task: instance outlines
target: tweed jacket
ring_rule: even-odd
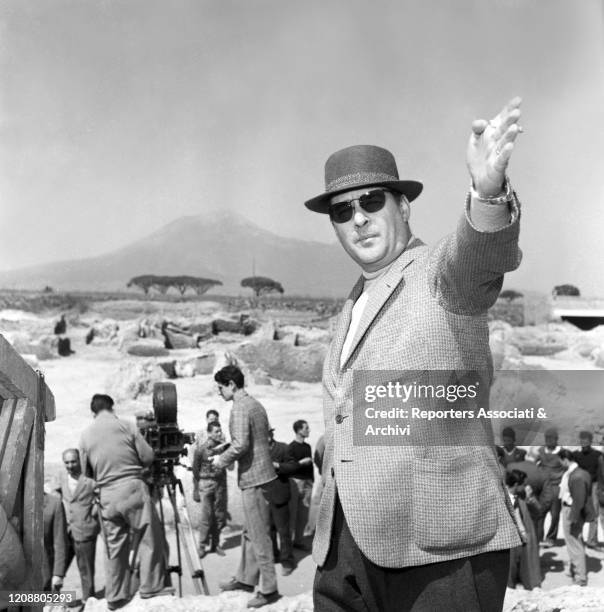
[[[313,546],[313,559],[321,567],[329,551],[336,491],[352,535],[362,552],[373,562],[384,567],[398,568],[438,562],[518,546],[521,542],[495,450],[491,423],[483,420],[463,421],[465,440],[472,440],[467,446],[447,445],[447,422],[444,426],[442,446],[370,446],[353,444],[354,403],[352,395],[354,370],[435,371],[485,371],[489,377],[475,401],[487,409],[492,363],[488,340],[487,309],[495,302],[503,283],[503,274],[518,267],[521,257],[518,246],[519,204],[515,202],[512,222],[500,231],[479,232],[469,220],[469,200],[456,230],[431,250],[420,240],[414,238],[371,292],[346,360],[341,367],[340,356],[351,318],[352,306],[363,290],[363,277],[359,279],[343,307],[323,369],[323,390],[326,445],[322,471],[325,482]],[[450,408],[445,400],[438,400],[437,408]]]
[[[95,540],[100,530],[99,522],[94,502],[94,490],[95,484],[93,480],[81,474],[75,489],[72,494],[68,482],[68,475],[65,470],[60,476],[58,485],[55,489],[61,497],[64,506],[67,523],[67,529],[70,536],[76,541]]]
[[[591,492],[591,476],[584,468],[577,467],[569,474],[568,483],[570,494],[572,498],[572,504],[570,512],[570,520],[571,524],[576,523],[590,522],[596,519],[598,515],[594,507]]]
[[[240,489],[244,489],[261,485],[276,479],[276,473],[271,460],[269,446],[269,427],[267,414],[263,406],[241,389],[236,391],[229,419],[229,428],[231,444],[216,460],[215,466],[221,468],[227,467],[236,460],[238,461],[238,485]]]

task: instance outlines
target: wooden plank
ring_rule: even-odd
[[[7,399],[11,399],[15,397],[15,393],[10,390],[6,387],[0,383],[0,402]]]
[[[2,468],[0,472],[0,501],[9,517],[13,516],[17,493],[22,476],[24,464],[28,448],[29,439],[36,414],[34,407],[29,405],[27,399],[18,399],[15,409],[14,415],[5,450]]]
[[[24,472],[23,505],[23,548],[26,559],[31,566],[32,590],[42,590],[42,556],[39,552],[43,550],[43,491],[44,481],[43,477],[44,465],[44,418],[43,405],[40,400],[37,408],[34,422],[29,440]]]
[[[0,385],[11,393],[16,397],[23,398],[28,398],[34,406],[38,395],[38,377],[36,373],[23,359],[6,339],[0,334]],[[45,409],[46,411],[45,420],[50,421],[55,419],[55,408],[54,397],[46,385],[45,388]]]
[[[0,471],[2,468],[2,464],[5,451],[11,429],[16,403],[16,399],[9,399],[2,402],[2,406],[0,409]]]

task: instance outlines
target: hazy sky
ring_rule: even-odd
[[[411,1],[287,0],[4,0],[0,5],[0,269],[103,253],[138,239],[182,215],[207,214],[218,208],[234,209],[275,233],[307,239],[334,240],[327,218],[307,212],[302,201],[323,191],[323,163],[330,153],[349,144],[370,143],[388,147],[397,157],[401,176],[425,181],[424,195],[412,205],[412,230],[429,243],[454,229],[469,181],[463,158],[470,124],[475,117],[492,116],[513,94],[524,97],[524,129],[511,163],[510,176],[524,205],[521,245],[525,255],[521,270],[509,276],[506,287],[546,289],[563,282],[577,283],[585,294],[604,294],[604,146],[604,24],[601,0],[423,0]]]

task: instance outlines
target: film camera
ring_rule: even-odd
[[[151,479],[154,484],[161,484],[174,479],[174,466],[180,464],[179,458],[188,454],[185,445],[194,443],[195,434],[191,432],[184,432],[178,427],[177,418],[177,397],[175,384],[167,382],[153,384],[153,409],[136,414],[138,428],[147,442],[152,448],[155,454],[155,459],[151,469]]]
[[[177,425],[177,400],[176,387],[172,382],[154,383],[153,392],[153,410],[147,410],[136,414],[137,425],[141,433],[153,450],[155,455],[149,478],[152,495],[162,498],[165,491],[172,506],[175,526],[176,547],[178,558],[177,565],[168,568],[169,572],[178,574],[179,596],[182,596],[182,578],[183,571],[181,553],[181,543],[185,553],[185,557],[197,594],[203,592],[208,595],[209,591],[203,568],[196,552],[196,542],[188,512],[182,483],[174,473],[174,467],[180,464],[180,457],[188,454],[185,445],[194,443],[195,433],[183,432]],[[161,526],[166,540],[166,533],[163,506],[159,504]]]

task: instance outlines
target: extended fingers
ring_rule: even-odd
[[[488,120],[479,119],[472,122],[472,131],[474,136],[479,137],[485,130],[489,124]]]
[[[500,112],[491,122],[501,129],[500,133],[503,134],[508,127],[514,123],[518,123],[521,113],[520,106],[521,102],[521,98],[515,97],[507,103],[505,107]]]
[[[492,161],[494,166],[496,170],[500,172],[504,172],[507,166],[511,156],[514,146],[513,142],[508,142],[500,147],[496,147],[492,153]]]
[[[501,150],[507,143],[513,143],[516,139],[522,128],[516,123],[512,123],[498,140],[497,143],[497,148]]]

